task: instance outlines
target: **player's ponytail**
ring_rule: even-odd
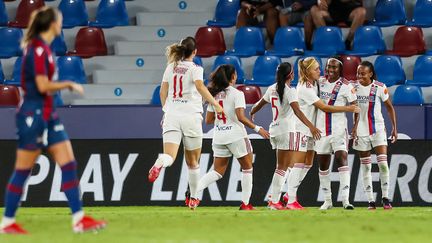
[[[186,38],[181,40],[180,43],[175,43],[171,45],[166,48],[166,55],[168,60],[168,64],[173,63],[174,63],[174,66],[177,66],[178,62],[184,60],[182,59],[189,58],[193,54],[196,49],[196,42],[194,38],[192,37],[188,37]]]
[[[214,96],[223,91],[230,86],[230,82],[232,78],[236,71],[234,66],[227,64],[223,64],[218,67],[210,76],[210,83],[208,89],[212,96]]]
[[[307,57],[303,59],[301,59],[298,63],[299,79],[299,83],[301,83],[301,84],[308,81],[310,76],[310,70],[312,70],[318,66],[319,66],[319,64],[314,57]]]
[[[285,63],[281,63],[277,68],[276,77],[276,81],[277,83],[276,88],[279,98],[281,105],[283,102],[283,97],[286,84],[286,80],[289,79],[290,75],[293,73],[293,69],[291,64],[287,62],[283,62]]]
[[[367,61],[363,61],[359,64],[362,66],[369,68],[370,72],[374,73],[373,74],[372,76],[372,80],[370,81],[377,80],[376,73],[374,67],[374,66],[371,62]]]
[[[43,7],[39,9],[32,12],[28,25],[28,28],[22,41],[22,47],[25,48],[30,41],[34,38],[38,36],[42,33],[48,31],[50,28],[52,23],[57,21],[59,18],[60,13],[55,9],[51,7]]]

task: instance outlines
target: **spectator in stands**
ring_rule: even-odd
[[[306,39],[312,39],[313,29],[314,28],[312,19],[306,16],[310,14],[309,11],[311,7],[317,4],[317,0],[272,0],[272,3],[279,12],[279,20],[281,26],[292,26],[304,21],[304,30]]]
[[[318,0],[318,4],[312,7],[310,11],[310,16],[316,28],[323,26],[330,25],[337,25],[341,23],[345,24],[350,25],[350,29],[347,37],[345,42],[347,50],[350,50],[354,36],[355,30],[364,23],[366,16],[366,10],[363,6],[363,0]],[[306,40],[307,43],[310,44],[311,38]]]
[[[245,26],[255,26],[261,23],[265,24],[267,30],[267,34],[272,44],[277,29],[279,24],[278,21],[278,12],[274,7],[271,1],[267,0],[241,0],[241,9],[238,15],[237,20],[237,28]]]

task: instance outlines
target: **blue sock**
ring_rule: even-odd
[[[65,194],[68,200],[69,206],[73,214],[82,210],[82,203],[80,198],[79,183],[77,175],[77,161],[73,161],[61,167],[62,173],[62,190]]]
[[[10,218],[14,218],[17,210],[19,206],[21,197],[23,192],[24,185],[31,172],[31,170],[15,170],[11,178],[10,179],[6,189],[5,202],[5,211],[4,216]]]

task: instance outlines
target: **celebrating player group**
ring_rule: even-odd
[[[299,81],[296,88],[292,87],[291,82],[294,78],[294,67],[288,62],[281,63],[276,70],[276,82],[268,88],[263,97],[252,107],[249,119],[245,114],[246,107],[244,94],[235,88],[237,77],[235,68],[230,65],[221,65],[211,74],[208,88],[204,85],[203,68],[193,63],[196,52],[195,38],[188,37],[167,48],[168,65],[163,76],[160,95],[165,114],[161,123],[163,130],[163,151],[149,171],[149,181],[154,183],[163,168],[171,166],[175,160],[181,141],[183,143],[188,171],[189,189],[186,199],[186,205],[193,210],[199,205],[201,192],[211,184],[222,178],[232,155],[236,158],[240,164],[242,171],[241,185],[242,189],[242,199],[240,210],[255,210],[250,201],[253,183],[252,148],[244,126],[249,127],[266,139],[270,139],[270,144],[276,152],[277,160],[267,207],[272,210],[302,210],[302,206],[297,200],[297,190],[313,164],[315,154],[318,162],[320,186],[324,194],[324,202],[319,209],[326,210],[333,208],[330,174],[330,166],[332,153],[339,173],[342,203],[344,209],[353,211],[354,207],[349,201],[350,183],[350,169],[347,162],[350,136],[353,140],[353,148],[359,153],[364,190],[368,199],[368,209],[376,209],[373,193],[371,170],[371,150],[376,153],[379,167],[382,195],[382,204],[384,209],[392,209],[388,198],[389,174],[387,159],[387,136],[381,109],[381,102],[386,106],[392,125],[391,140],[393,144],[397,139],[396,116],[385,85],[377,81],[373,65],[366,60],[358,66],[357,80],[347,80],[342,76],[343,64],[337,57],[329,58],[325,67],[325,76],[321,76],[321,67],[314,57],[306,57],[298,62]],[[214,158],[213,169],[200,179],[199,161],[202,143],[202,98],[208,103],[205,123],[214,125],[212,146]],[[254,123],[254,117],[267,103],[272,105],[272,121],[268,131]],[[354,113],[351,137],[349,134],[346,113]],[[287,181],[288,191],[282,196],[282,187]]]

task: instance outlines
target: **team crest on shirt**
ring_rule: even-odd
[[[302,147],[306,147],[307,146],[308,138],[305,136],[303,136],[301,140],[301,145]]]
[[[38,56],[41,56],[42,55],[44,51],[43,47],[37,47],[35,51]]]
[[[26,117],[25,121],[27,126],[30,128],[32,125],[34,120],[33,117],[29,116],[27,117]]]

